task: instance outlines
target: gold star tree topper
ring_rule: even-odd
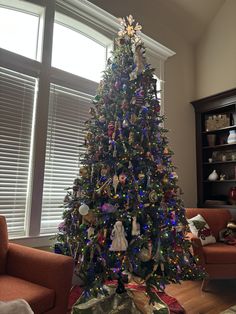
[[[135,21],[132,15],[130,15],[125,18],[119,18],[119,19],[121,26],[122,29],[118,32],[118,36],[121,37],[125,37],[127,36],[134,39],[135,40],[139,32],[141,31],[142,27],[139,23],[135,23]]]

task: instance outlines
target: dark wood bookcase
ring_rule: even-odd
[[[236,111],[236,88],[224,92],[201,99],[191,102],[195,110],[196,130],[197,177],[198,207],[213,207],[217,208],[221,207],[233,209],[235,213],[236,206],[230,202],[228,196],[230,188],[236,186],[236,143],[228,144],[228,137],[231,131],[236,130],[236,119],[235,115]],[[218,175],[218,179],[214,181],[209,180],[209,176],[213,171],[214,169]]]

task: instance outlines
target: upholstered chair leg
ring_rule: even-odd
[[[201,290],[205,292],[208,291],[207,287],[210,280],[208,279],[203,279],[202,283]]]

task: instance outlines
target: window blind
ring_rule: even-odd
[[[63,207],[62,209],[63,200],[66,194],[65,188],[72,186],[74,180],[78,175],[79,157],[80,153],[84,152],[84,122],[90,117],[89,112],[91,105],[91,97],[75,91],[51,84],[50,93],[49,115],[48,120],[47,140],[45,166],[41,225],[41,234],[52,233],[57,231],[57,227],[62,219]]]
[[[25,224],[28,188],[31,142],[32,125],[33,117],[34,103],[36,88],[36,79],[22,74],[5,69],[0,67],[0,214],[5,216],[7,221],[9,235],[14,236],[25,235]]]

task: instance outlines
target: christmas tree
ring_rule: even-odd
[[[178,179],[172,160],[172,152],[168,146],[167,131],[163,126],[164,117],[160,113],[160,107],[153,68],[146,62],[144,45],[139,35],[141,26],[130,16],[121,20],[121,29],[115,43],[115,48],[105,70],[91,109],[91,119],[86,122],[86,134],[85,139],[86,153],[82,156],[80,170],[72,188],[68,188],[64,202],[65,208],[57,237],[65,254],[70,255],[74,258],[78,275],[82,278],[86,292],[90,295],[106,292],[103,288],[106,280],[118,279],[117,293],[124,291],[123,282],[127,276],[131,280],[142,283],[151,298],[153,286],[161,290],[170,282],[176,283],[184,279],[199,279],[202,275],[190,250],[190,243],[185,237],[187,224],[184,208],[179,194]]]

